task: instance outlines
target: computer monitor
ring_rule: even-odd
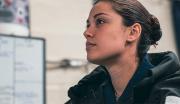
[[[0,104],[45,104],[45,40],[41,38],[34,38],[15,36],[4,35],[0,35]]]

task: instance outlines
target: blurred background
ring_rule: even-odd
[[[6,24],[0,24],[0,33],[7,34],[23,35],[28,36],[45,38],[46,42],[46,94],[46,98],[47,104],[62,104],[68,100],[67,92],[69,87],[77,83],[80,79],[91,71],[95,66],[91,64],[86,61],[85,40],[83,35],[86,25],[86,20],[88,16],[90,10],[92,6],[93,0],[29,0],[25,6],[26,10],[19,8],[20,5],[15,5],[18,12],[16,21],[11,21],[12,22],[21,24],[22,25],[10,26],[17,29],[5,30]],[[180,28],[179,30],[180,22],[180,0],[139,0],[149,11],[159,19],[162,29],[163,35],[156,48],[151,46],[150,52],[171,51],[175,52],[178,55],[180,52],[180,40],[178,40],[180,37]],[[12,14],[8,12],[4,13],[2,9],[0,12],[0,21],[4,15],[5,18],[4,21],[10,21]],[[14,1],[12,0],[1,0],[0,5],[3,6],[3,1]],[[22,22],[21,17],[26,19],[26,22]],[[18,1],[28,1],[26,0],[15,0]],[[7,18],[9,16],[9,20]]]

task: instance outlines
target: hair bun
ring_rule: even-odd
[[[152,26],[151,30],[152,28],[152,33],[150,34],[151,44],[152,45],[157,44],[157,41],[159,41],[162,35],[162,30],[161,32],[160,24],[158,20],[155,16],[151,15],[151,28]]]

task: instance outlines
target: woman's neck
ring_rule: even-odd
[[[125,54],[127,55],[123,55],[123,57],[122,57],[111,64],[110,64],[106,66],[110,75],[113,86],[115,90],[116,95],[119,97],[121,96],[129,81],[131,79],[135,72],[138,66],[139,60],[137,57],[137,55],[133,54]]]

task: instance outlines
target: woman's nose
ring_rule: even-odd
[[[85,37],[85,38],[89,37],[93,37],[94,35],[92,27],[88,27],[84,32],[83,34]]]

